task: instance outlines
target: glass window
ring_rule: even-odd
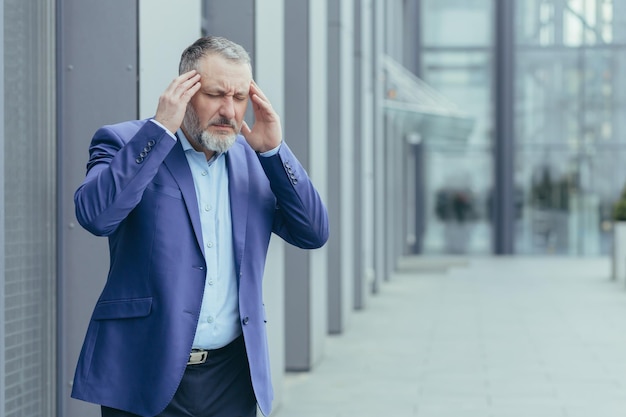
[[[422,0],[422,13],[423,41],[425,47],[465,47],[476,46],[483,47],[491,44],[492,40],[493,27],[491,11],[492,7],[492,0]]]
[[[54,0],[41,0],[36,2],[19,0],[4,0],[4,110],[5,128],[3,133],[4,159],[5,220],[3,226],[5,246],[4,261],[4,303],[3,342],[5,362],[3,380],[5,402],[0,414],[7,417],[38,417],[55,415],[55,364],[56,360],[55,315],[55,174],[54,51]]]
[[[451,138],[440,135],[423,136],[424,208],[424,232],[422,248],[424,253],[486,254],[492,251],[492,227],[489,218],[489,204],[493,182],[492,132],[493,128],[492,82],[493,6],[490,0],[457,1],[425,0],[422,4],[423,39],[421,76],[428,84],[454,104],[463,113],[473,120],[473,127],[467,136]],[[446,120],[449,125],[454,121]]]
[[[540,1],[534,0],[517,0],[517,28],[515,120],[515,179],[523,194],[519,223],[516,229],[516,253],[591,255],[608,253],[610,242],[610,207],[626,183],[626,169],[620,159],[626,150],[622,118],[626,93],[620,74],[624,73],[626,45],[614,41],[624,39],[623,30],[613,26],[614,2],[601,0]]]

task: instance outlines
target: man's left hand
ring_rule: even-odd
[[[282,130],[279,116],[272,107],[270,102],[254,81],[251,81],[250,94],[255,121],[251,129],[244,120],[241,130],[241,133],[245,138],[249,144],[256,152],[261,153],[271,150],[279,146],[282,141]]]

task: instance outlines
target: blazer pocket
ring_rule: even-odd
[[[152,191],[170,196],[178,199],[182,199],[182,194],[179,188],[164,185],[157,183],[148,183],[147,189]]]
[[[93,315],[93,320],[123,319],[145,317],[151,313],[152,297],[146,298],[119,300],[113,300],[101,301],[96,304]]]

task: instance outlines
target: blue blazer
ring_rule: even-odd
[[[93,312],[78,361],[71,397],[147,416],[158,415],[172,399],[186,368],[199,316],[206,271],[197,201],[192,176],[180,142],[174,140],[157,124],[143,120],[102,127],[92,139],[86,177],[74,196],[77,219],[84,228],[96,235],[109,237],[110,267],[106,283]],[[226,155],[228,171],[236,271],[239,281],[239,309],[252,380],[259,408],[268,416],[273,398],[262,295],[262,279],[270,236],[274,232],[288,242],[301,248],[310,249],[321,247],[328,238],[327,210],[305,171],[285,142],[276,156],[265,158],[257,155],[240,135]]]

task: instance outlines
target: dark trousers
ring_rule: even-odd
[[[188,365],[181,382],[170,404],[156,417],[255,417],[257,408],[255,395],[253,391],[243,337],[240,337],[226,347],[210,352],[205,364]],[[140,417],[135,414],[102,406],[102,417]]]

